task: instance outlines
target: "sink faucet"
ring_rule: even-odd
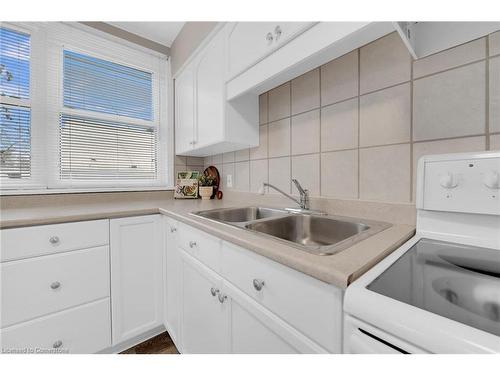
[[[264,188],[267,186],[277,191],[286,197],[294,201],[299,205],[301,209],[305,210],[309,210],[309,193],[307,189],[303,189],[298,180],[292,178],[292,181],[295,185],[300,195],[300,200],[297,199],[286,193],[272,184],[266,183],[264,182],[258,192],[263,195],[264,193]]]

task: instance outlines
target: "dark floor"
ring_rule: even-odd
[[[121,354],[179,354],[175,346],[167,332],[165,332],[152,338],[120,353]]]

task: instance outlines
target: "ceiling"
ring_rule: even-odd
[[[176,37],[183,26],[185,22],[107,22],[107,23],[124,30],[168,47],[170,47]]]

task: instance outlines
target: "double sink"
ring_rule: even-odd
[[[389,227],[391,224],[352,218],[326,215],[312,211],[300,211],[263,207],[242,207],[240,208],[226,208],[195,212],[194,215],[219,222],[239,227],[284,242],[301,250],[317,255],[333,255]]]

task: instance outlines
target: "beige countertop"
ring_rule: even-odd
[[[253,251],[261,255],[328,283],[344,288],[378,262],[397,248],[414,234],[415,228],[413,224],[403,224],[385,219],[393,224],[389,228],[353,245],[349,248],[331,256],[318,256],[303,251],[279,241],[236,227],[216,222],[192,215],[191,212],[222,207],[232,207],[254,205],[257,198],[253,197],[254,202],[249,202],[248,195],[245,200],[234,198],[217,201],[187,200],[172,200],[170,194],[143,194],[133,199],[118,199],[116,195],[96,195],[92,197],[66,198],[42,198],[44,203],[29,202],[30,198],[13,204],[12,202],[2,202],[0,214],[0,228],[6,228],[108,218],[112,218],[159,213],[163,214]],[[284,207],[282,200],[281,205],[271,204],[278,202],[259,198],[261,204]],[[388,211],[380,209],[378,213]],[[364,218],[371,218],[368,213]],[[384,220],[383,216],[377,220]]]

